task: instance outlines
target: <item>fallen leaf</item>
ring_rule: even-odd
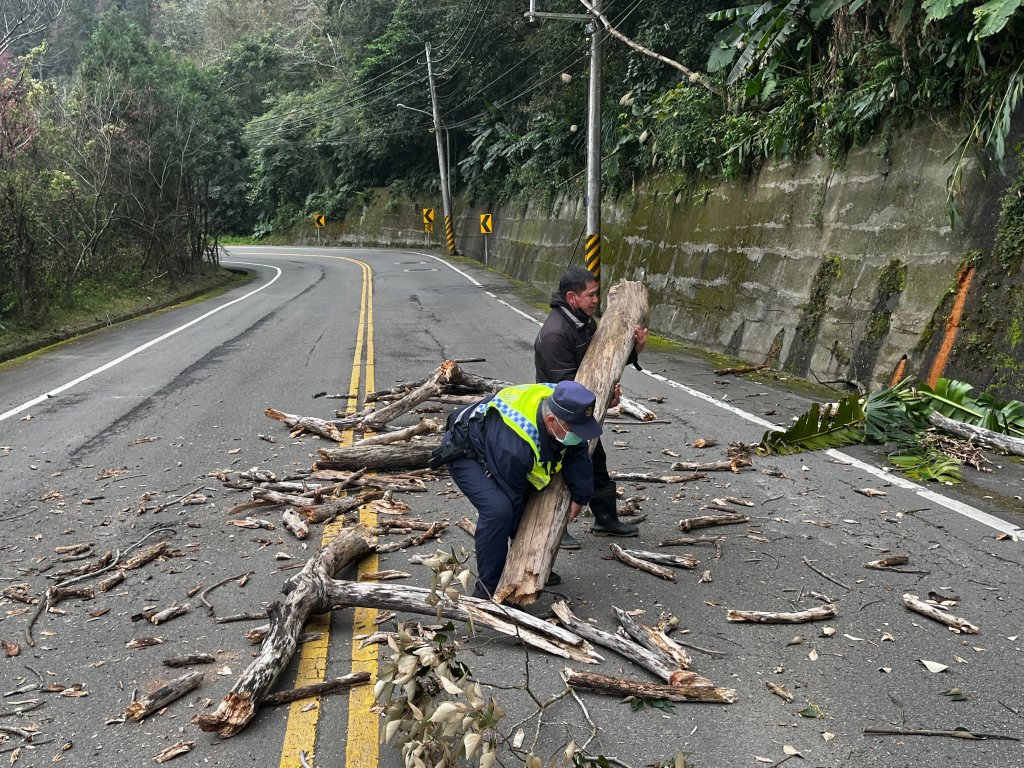
[[[784,744],[783,749],[784,753],[789,756],[801,756],[801,754],[796,748],[788,744]]]
[[[235,448],[228,450],[228,455],[233,455],[237,454],[241,452],[241,448]]]
[[[1002,532],[997,532],[995,535],[995,540],[1002,541],[1009,540],[1013,542],[1018,542],[1018,536],[1014,534]]]
[[[232,675],[232,671],[230,667],[226,665],[215,670],[217,675],[222,676],[228,676]]]
[[[824,717],[824,713],[818,705],[813,703],[809,703],[808,706],[798,712],[798,714],[806,718],[814,718],[816,719]]]
[[[822,627],[822,635],[826,637],[831,637],[836,634],[837,630],[833,627],[829,626]]]
[[[813,647],[808,655],[808,658],[812,661],[817,661],[819,657],[817,651]]]
[[[892,669],[893,668],[885,667],[881,667],[880,666],[879,671],[884,673],[886,674],[891,673]]]
[[[798,635],[792,638],[787,644],[787,646],[802,644],[806,641],[802,636]]]
[[[967,697],[963,695],[963,694],[960,688],[952,688],[947,691],[942,693],[942,695],[950,697],[950,700],[959,702],[962,701],[967,701]]]
[[[888,632],[883,632],[881,636],[881,641],[890,641],[894,642],[895,640],[894,636]]]
[[[834,739],[836,735],[833,733],[825,731],[827,732],[822,732],[822,737],[825,742],[829,742]]]
[[[946,665],[932,661],[921,659],[918,660],[932,673],[940,673],[949,669],[948,665]]]
[[[5,655],[9,658],[19,655],[21,648],[19,644],[5,639],[1,641]]]

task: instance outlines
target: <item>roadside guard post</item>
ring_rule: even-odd
[[[492,233],[493,229],[492,214],[488,213],[481,213],[479,217],[480,223],[480,231],[483,241],[483,262],[486,267],[488,264],[488,236]]]

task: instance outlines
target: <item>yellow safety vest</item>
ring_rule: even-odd
[[[555,462],[542,462],[540,456],[540,430],[545,428],[537,423],[538,408],[542,400],[550,396],[555,387],[545,384],[531,384],[509,387],[501,390],[490,400],[477,406],[476,411],[482,415],[491,409],[497,410],[506,424],[532,447],[534,458],[534,464],[527,478],[531,485],[539,491],[549,484],[551,477],[561,469],[562,464],[560,459]]]

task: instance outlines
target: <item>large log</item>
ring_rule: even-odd
[[[687,670],[692,662],[690,655],[685,649],[674,641],[662,630],[645,625],[641,623],[628,613],[614,606],[613,608],[619,621],[625,631],[638,643],[653,652],[663,654],[671,659],[683,670]]]
[[[319,448],[320,459],[314,464],[314,470],[349,470],[354,471],[365,467],[374,470],[384,471],[426,468],[430,454],[437,445],[427,444],[391,445],[356,447]]]
[[[1002,434],[980,427],[964,423],[947,417],[936,411],[932,411],[928,417],[931,424],[941,430],[957,436],[986,443],[1006,453],[1024,456],[1024,439]]]
[[[373,445],[383,445],[410,441],[413,437],[424,434],[436,433],[442,431],[441,422],[430,419],[422,418],[417,424],[397,431],[376,435],[351,443],[352,447],[361,447]]]
[[[292,587],[283,605],[276,603],[270,607],[271,628],[256,657],[242,674],[214,712],[197,716],[191,721],[204,731],[217,733],[223,737],[230,737],[241,731],[248,724],[279,675],[286,668],[294,654],[302,628],[311,614],[330,611],[335,606],[328,587],[335,573],[347,565],[356,562],[371,552],[373,539],[366,527],[358,526],[343,531],[329,544],[308,561],[301,572],[287,583]]]
[[[363,419],[363,425],[372,429],[377,425],[383,425],[412,410],[419,404],[442,394],[483,394],[495,390],[490,389],[496,382],[464,372],[454,360],[446,360],[421,384],[400,399],[381,409],[370,414]]]
[[[527,604],[536,600],[548,577],[568,520],[569,492],[562,478],[557,474],[544,490],[531,496],[509,553],[503,573],[494,597],[494,601]],[[602,420],[615,386],[634,347],[636,326],[646,326],[648,322],[648,300],[646,287],[641,282],[621,281],[609,290],[607,308],[576,375],[576,380],[596,395],[594,418]]]

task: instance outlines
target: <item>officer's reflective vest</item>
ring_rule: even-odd
[[[540,429],[544,428],[537,423],[538,408],[542,400],[550,396],[554,387],[547,384],[532,384],[509,387],[499,391],[493,398],[477,406],[473,415],[483,416],[489,409],[496,409],[508,426],[531,446],[534,456],[534,464],[527,478],[531,485],[539,491],[549,484],[551,477],[561,469],[562,464],[560,459],[555,462],[542,462],[540,458]]]

